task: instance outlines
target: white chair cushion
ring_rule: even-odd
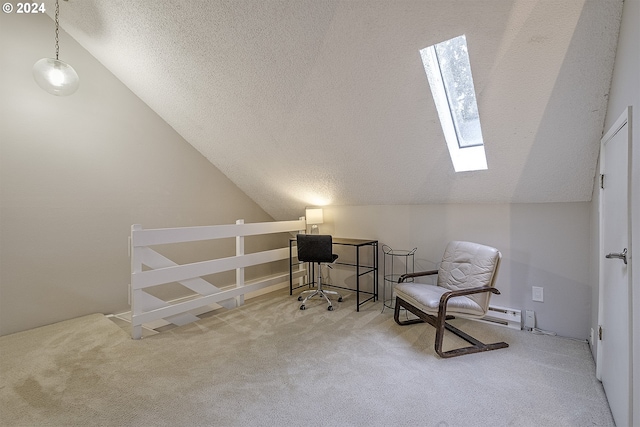
[[[445,250],[442,261],[439,268],[437,285],[450,290],[459,290],[484,286],[493,286],[500,259],[500,252],[495,248],[471,242],[454,241],[449,243]],[[486,292],[468,296],[484,309],[488,309],[490,293]]]
[[[451,290],[438,286],[419,283],[406,282],[397,284],[394,289],[396,295],[417,308],[431,315],[437,316],[438,312],[440,299],[442,295]],[[486,311],[471,298],[464,296],[454,297],[449,299],[447,305],[447,314],[456,315],[473,318],[480,318],[484,316]]]

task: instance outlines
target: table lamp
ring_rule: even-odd
[[[311,229],[310,234],[319,234],[319,229],[317,224],[323,224],[323,208],[306,208],[305,216],[307,225],[311,225]]]

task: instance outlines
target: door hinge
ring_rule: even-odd
[[[603,189],[604,189],[604,182],[605,176],[604,174],[600,174],[600,188]]]
[[[600,341],[602,341],[603,331],[602,326],[599,325],[598,330],[598,336]]]

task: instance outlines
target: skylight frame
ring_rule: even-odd
[[[427,76],[452,162],[456,172],[483,170],[488,169],[475,93],[465,35],[457,37],[420,50],[421,59]],[[471,115],[475,114],[477,123],[473,123],[472,126],[477,126],[476,130],[478,137],[476,142],[468,144],[460,143],[462,133],[460,123],[457,123],[455,109],[460,110],[461,105],[451,102],[452,95],[451,90],[448,91],[447,87],[455,86],[454,82],[444,83],[448,76],[441,66],[441,60],[436,49],[440,45],[456,40],[462,43],[463,49],[457,50],[455,54],[464,55],[457,58],[463,66],[455,69],[459,76],[467,80],[463,82],[472,89],[464,100],[473,110]]]

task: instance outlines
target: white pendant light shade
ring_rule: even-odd
[[[55,7],[55,59],[51,58],[44,58],[37,61],[33,67],[33,73],[36,83],[43,89],[49,93],[58,96],[65,96],[73,94],[79,88],[79,77],[75,70],[68,64],[59,60],[59,1],[56,0]]]
[[[73,94],[79,88],[79,78],[77,73],[71,66],[64,62],[53,58],[42,58],[34,64],[33,71],[34,79],[40,87],[49,93],[59,96],[65,96]]]

